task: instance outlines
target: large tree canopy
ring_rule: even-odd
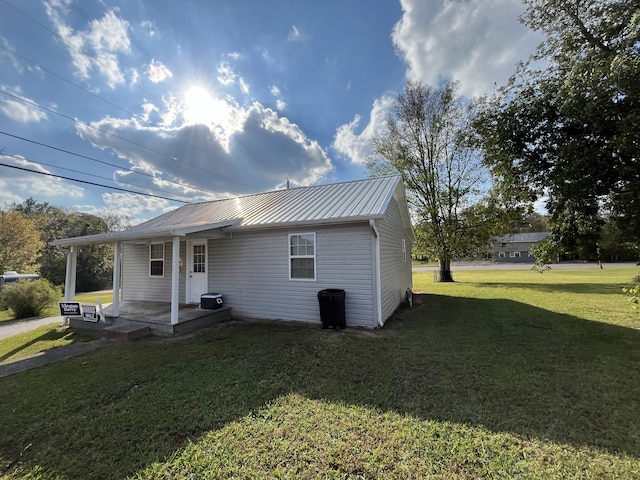
[[[126,224],[124,219],[113,215],[102,218],[94,215],[64,210],[46,203],[38,203],[32,197],[13,207],[15,213],[20,214],[29,219],[36,227],[42,241],[38,259],[41,275],[56,285],[63,284],[65,279],[66,259],[65,253],[48,244],[51,240],[106,232],[122,228]],[[106,245],[88,245],[80,248],[78,254],[76,287],[78,291],[93,291],[111,288],[112,280],[113,247]]]
[[[491,100],[476,126],[484,142],[486,158],[501,186],[503,194],[527,202],[545,195],[555,238],[567,246],[588,245],[594,252],[602,215],[606,215],[632,238],[640,236],[640,81],[640,1],[633,0],[524,0],[527,9],[521,20],[531,28],[542,32],[547,37],[530,61],[520,66],[508,84]]]
[[[34,273],[39,272],[38,258],[40,251],[44,244],[41,240],[39,234],[33,221],[19,211],[4,211],[0,210],[0,274],[6,271],[16,271],[20,273]]]
[[[440,260],[440,281],[453,281],[449,264],[454,257],[467,254],[483,236],[479,232],[484,231],[488,239],[487,218],[496,219],[497,215],[487,215],[488,204],[482,202],[489,186],[488,170],[484,167],[469,138],[472,106],[456,93],[457,84],[448,83],[439,88],[428,87],[418,83],[409,82],[397,97],[385,130],[373,143],[374,155],[367,164],[373,174],[396,172],[401,174],[408,193],[408,198],[417,221],[416,230],[421,253]]]

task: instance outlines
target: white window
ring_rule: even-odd
[[[406,244],[406,240],[404,239],[402,239],[402,254],[403,262],[406,263],[407,259],[407,253]]]
[[[306,233],[302,234],[289,234],[289,267],[291,280],[315,280],[315,253],[316,237],[315,233]]]
[[[149,275],[151,276],[164,277],[164,243],[154,243],[149,246]]]
[[[498,257],[501,258],[505,258],[505,252],[501,251],[499,252],[498,253]]]
[[[516,252],[510,252],[510,257],[513,258],[519,258],[521,256],[519,251],[514,251]]]

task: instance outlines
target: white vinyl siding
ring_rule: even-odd
[[[320,226],[315,229],[316,282],[294,282],[289,279],[289,234],[297,234],[297,230],[278,229],[234,232],[231,238],[209,240],[209,283],[211,290],[222,293],[226,305],[230,306],[234,317],[277,319],[308,322],[320,322],[319,306],[317,298],[318,291],[328,288],[345,289],[345,313],[348,326],[373,326],[374,317],[371,246],[371,230],[367,222],[341,226]]]
[[[164,266],[164,277],[149,276],[149,246],[145,244],[134,245],[130,244],[123,245],[122,268],[122,278],[123,300],[143,300],[163,302],[169,302],[171,297],[172,257],[171,242],[164,242],[165,257]],[[183,270],[180,274],[180,289],[179,296],[180,302],[185,302],[185,273]],[[180,258],[185,259],[185,242],[181,242],[180,249]]]
[[[405,260],[410,257],[410,243],[405,236],[400,210],[397,200],[393,198],[390,202],[384,218],[375,222],[380,236],[380,269],[382,304],[382,317],[383,321],[389,318],[398,307],[406,299],[406,290],[412,288],[412,275],[411,262]]]

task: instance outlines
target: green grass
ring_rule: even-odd
[[[455,272],[456,284],[435,284],[431,271],[416,275],[416,306],[399,312],[381,331],[335,331],[307,325],[232,322],[182,340],[156,340],[123,344],[0,380],[0,478],[74,479],[149,478],[438,478],[637,479],[640,469],[640,321],[620,290],[638,269],[610,269],[602,270],[554,270],[540,274],[531,271]]]
[[[83,302],[90,304],[96,304],[99,298],[103,304],[112,303],[112,291],[107,292],[84,293],[75,295],[74,301]],[[42,315],[33,318],[42,318],[50,316],[57,316],[60,314],[58,305],[56,304],[49,307],[43,311]],[[4,321],[13,321],[14,319],[13,313],[9,310],[0,310],[0,324]],[[60,297],[60,301],[64,300]]]
[[[14,361],[19,359],[36,355],[45,351],[78,342],[86,341],[94,339],[94,337],[77,333],[64,328],[60,329],[58,323],[49,324],[30,331],[16,335],[0,341],[0,363]]]

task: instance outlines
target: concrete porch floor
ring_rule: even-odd
[[[171,304],[167,302],[137,301],[122,301],[117,318],[113,316],[113,309],[111,304],[103,307],[105,322],[87,322],[79,318],[72,318],[70,323],[72,328],[96,331],[101,331],[112,338],[122,338],[131,339],[140,338],[146,335],[172,335],[190,332],[213,324],[231,319],[230,308],[225,306],[217,309],[203,309],[196,305],[180,305],[178,313],[178,323],[171,325]]]
[[[108,305],[103,309],[105,317],[114,319],[135,321],[156,324],[171,324],[171,304],[167,302],[139,301],[121,301],[120,305],[118,317],[113,317],[112,305]],[[178,323],[182,323],[210,315],[214,312],[222,309],[202,309],[196,304],[180,304],[178,314]]]

